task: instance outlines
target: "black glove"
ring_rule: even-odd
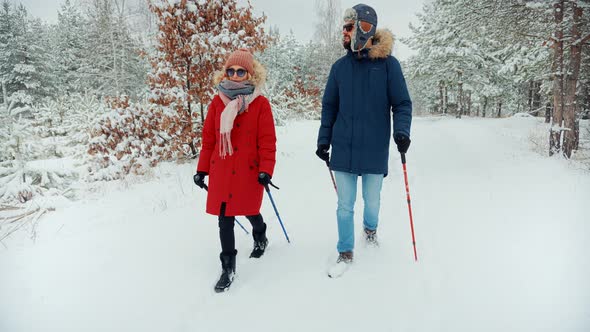
[[[193,177],[195,184],[201,188],[205,188],[206,186],[205,181],[204,183],[205,177],[209,174],[205,172],[197,172]]]
[[[394,140],[397,145],[397,148],[400,153],[406,153],[410,145],[411,141],[409,137],[404,134],[399,133],[394,136]]]
[[[258,178],[258,182],[262,185],[266,187],[269,185],[271,181],[271,177],[268,173],[264,172],[260,172]]]
[[[329,165],[329,155],[328,151],[330,147],[329,146],[328,144],[319,144],[315,153],[318,157],[326,162],[326,165],[330,166]]]

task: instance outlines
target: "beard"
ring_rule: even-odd
[[[351,41],[349,37],[348,41],[345,37],[344,39],[343,37],[342,44],[344,48],[344,49],[348,50],[352,50],[351,47]]]

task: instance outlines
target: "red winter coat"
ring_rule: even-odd
[[[208,109],[202,135],[202,147],[196,171],[209,173],[208,191],[206,212],[215,215],[219,215],[222,202],[226,203],[225,215],[230,216],[259,214],[263,196],[264,187],[258,183],[258,176],[260,172],[265,172],[272,176],[275,164],[276,144],[276,137],[273,116],[269,102],[265,97],[260,96],[253,100],[246,111],[236,117],[231,134],[233,154],[221,159],[219,146],[220,138],[220,116],[225,107],[224,103],[219,96],[215,96]]]

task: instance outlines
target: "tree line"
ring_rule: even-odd
[[[498,117],[519,112],[526,112],[533,115],[544,115],[551,128],[549,139],[549,155],[562,154],[569,158],[578,147],[580,134],[579,123],[580,119],[589,117],[590,107],[589,87],[590,81],[590,2],[580,0],[436,0],[425,5],[418,17],[419,23],[411,27],[413,35],[405,40],[418,53],[406,62],[409,73],[408,80],[418,105],[432,113],[447,113],[459,116],[467,114]]]

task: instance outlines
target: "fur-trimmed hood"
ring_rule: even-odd
[[[390,139],[399,133],[409,137],[412,117],[412,104],[399,61],[391,53],[393,45],[393,37],[390,31],[382,30],[376,32],[371,49],[364,49],[359,52],[347,50],[347,54],[339,59],[332,65],[322,98],[322,118],[317,141],[318,147],[322,144],[331,145],[330,162],[330,169],[355,174],[389,174],[388,167]],[[349,144],[352,140],[356,144]],[[392,113],[394,121],[391,121]]]
[[[392,52],[394,41],[394,37],[391,31],[387,29],[377,29],[373,38],[373,45],[369,51],[369,58],[373,59],[382,58],[387,58]]]
[[[260,89],[263,87],[266,81],[267,73],[266,68],[254,58],[253,63],[253,68],[254,72],[251,76],[250,80],[254,85],[256,87]],[[213,82],[216,87],[223,79],[225,71],[226,70],[225,66],[219,71],[215,72],[213,78]]]

